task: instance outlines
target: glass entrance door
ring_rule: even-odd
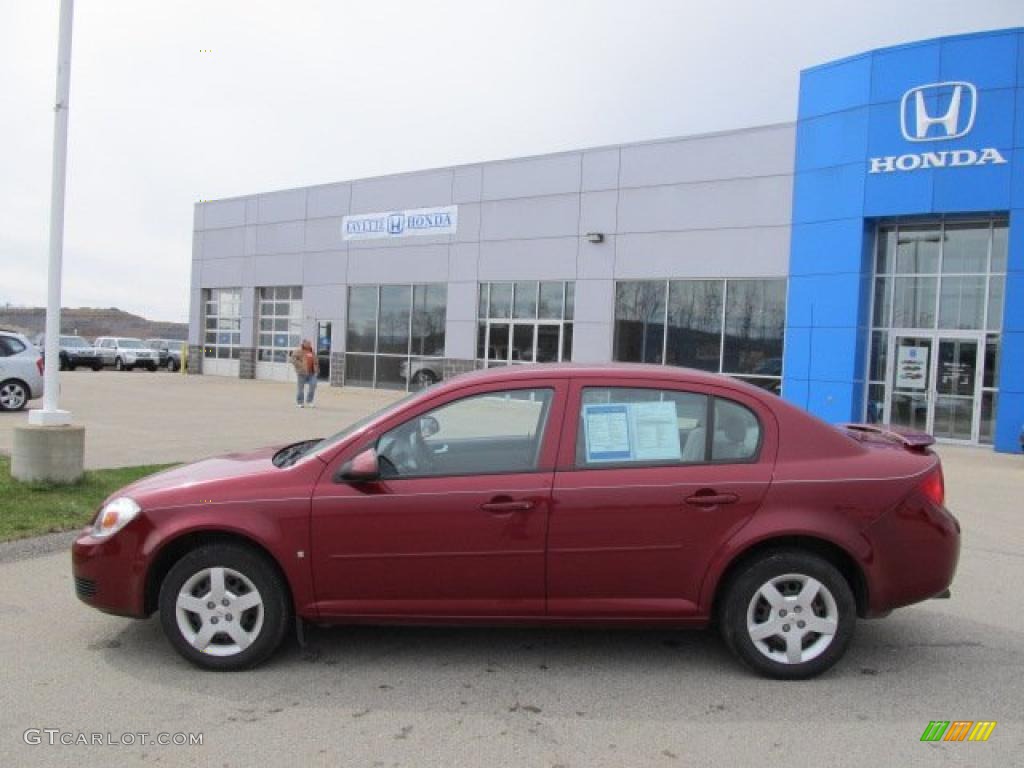
[[[932,417],[933,421],[932,434],[938,438],[963,441],[976,440],[977,387],[979,340],[968,338],[943,338],[939,337],[937,347],[934,380],[935,393]]]
[[[921,334],[893,332],[889,345],[888,399],[886,421],[892,425],[927,432],[942,440],[973,442],[978,440],[980,392],[979,352],[983,347],[983,338],[975,334]]]
[[[926,336],[903,336],[895,335],[889,348],[893,351],[890,378],[890,395],[886,421],[893,425],[921,431],[929,431],[930,419],[931,365],[932,361],[933,339]]]

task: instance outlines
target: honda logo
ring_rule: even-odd
[[[977,90],[973,84],[962,81],[949,81],[918,86],[910,89],[904,93],[901,102],[901,128],[903,137],[908,141],[919,142],[955,139],[966,135],[973,127],[977,105]]]

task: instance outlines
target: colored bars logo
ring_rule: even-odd
[[[920,738],[921,742],[932,742],[945,741],[949,742],[976,741],[987,741],[996,725],[997,721],[930,721]]]

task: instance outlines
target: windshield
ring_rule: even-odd
[[[80,337],[74,336],[64,336],[60,338],[60,345],[67,347],[80,348],[88,346],[85,341],[85,340]]]
[[[400,399],[353,423],[341,431],[311,446],[310,449],[320,450],[339,443],[371,422],[395,411],[423,394],[426,390],[411,393]]]
[[[143,349],[147,347],[138,339],[119,339],[118,344],[119,348],[137,349]]]

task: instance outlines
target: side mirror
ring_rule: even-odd
[[[354,483],[372,482],[380,479],[380,467],[377,454],[374,448],[368,448],[343,465],[335,475],[335,479],[341,482]]]
[[[440,425],[437,419],[432,416],[425,416],[420,418],[419,423],[420,434],[425,439],[429,438],[437,434],[440,430]]]

